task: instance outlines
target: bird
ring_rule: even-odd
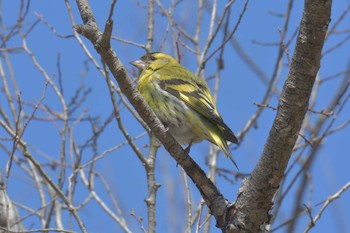
[[[138,60],[136,60],[129,63],[140,70],[140,74],[137,80],[137,87],[144,99],[173,137],[181,144],[189,144],[186,150],[188,153],[192,144],[205,140],[217,145],[238,169],[237,165],[228,146],[227,141],[238,144],[238,141],[232,130],[226,125],[217,109],[214,99],[206,82],[178,63],[178,61],[171,56],[161,52],[154,52],[145,54]]]

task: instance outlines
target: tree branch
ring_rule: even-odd
[[[314,1],[306,0],[295,51],[292,59],[291,68],[283,88],[282,94],[279,102],[277,114],[270,132],[261,157],[251,176],[248,179],[244,180],[235,205],[236,214],[232,216],[231,220],[235,228],[245,232],[261,232],[263,224],[269,224],[271,217],[269,213],[273,205],[272,201],[275,194],[279,187],[296,141],[307,110],[309,100],[316,75],[320,67],[321,54],[331,14],[331,0],[316,0]]]

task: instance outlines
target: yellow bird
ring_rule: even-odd
[[[168,129],[171,135],[181,144],[189,144],[188,150],[192,144],[203,140],[207,140],[214,144],[216,144],[233,163],[238,168],[233,158],[228,146],[227,141],[238,143],[237,139],[232,131],[224,122],[216,107],[214,100],[205,81],[199,78],[194,74],[182,66],[171,56],[160,52],[145,54],[141,59],[130,63],[142,71],[138,79],[138,89],[148,104],[157,116]]]

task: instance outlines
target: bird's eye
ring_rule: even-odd
[[[150,60],[153,61],[157,60],[156,59],[154,56],[150,56]]]

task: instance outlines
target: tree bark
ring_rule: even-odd
[[[24,231],[25,229],[22,223],[17,209],[12,202],[6,192],[2,184],[1,177],[0,178],[0,224],[1,230],[0,228],[0,233],[4,233],[10,231],[16,232],[19,231]]]
[[[278,189],[294,147],[308,107],[308,104],[312,89],[317,73],[320,67],[321,54],[326,34],[330,20],[332,0],[306,0],[295,49],[292,60],[290,70],[279,101],[277,114],[270,132],[261,157],[257,165],[249,178],[244,180],[236,201],[234,211],[230,219],[234,226],[226,232],[259,232],[264,230],[264,224],[269,224],[271,217],[269,212],[273,206],[273,198]]]

